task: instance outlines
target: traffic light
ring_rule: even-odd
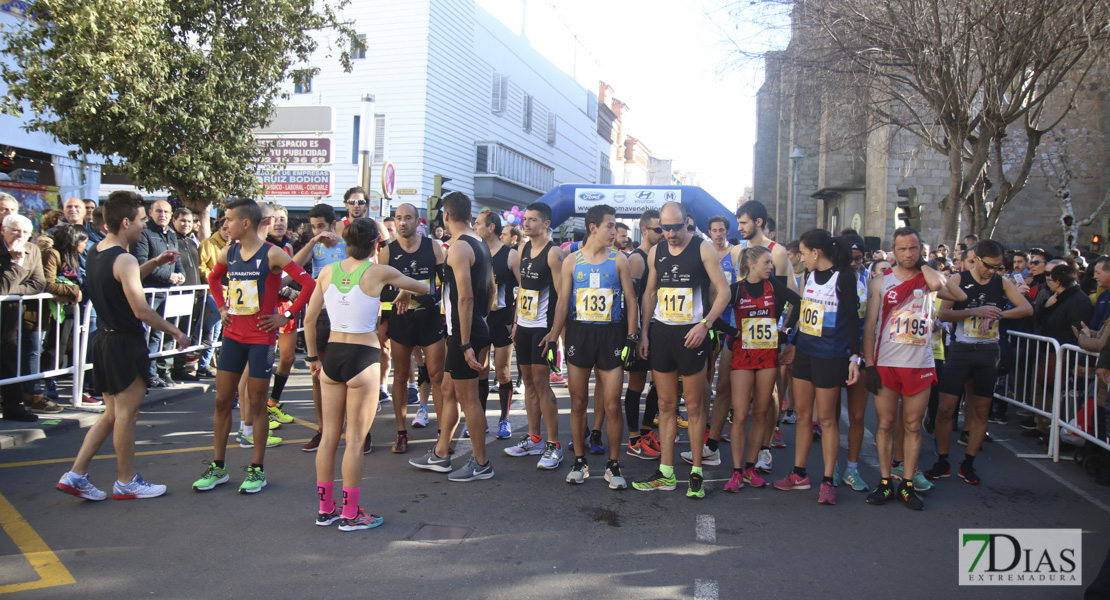
[[[442,210],[442,196],[451,191],[443,189],[443,184],[453,179],[435,173],[433,195],[428,197],[428,201],[427,218],[429,230],[434,228],[437,224],[442,225],[441,208]]]
[[[1091,240],[1090,251],[1096,253],[1101,254],[1106,251],[1106,244],[1109,237],[1110,239],[1110,217],[1103,217],[1101,223],[1100,232],[1093,235]]]
[[[1101,253],[1102,251],[1103,237],[1099,234],[1094,234],[1091,241],[1090,250],[1095,253]]]
[[[903,222],[905,226],[911,227],[920,232],[922,227],[922,208],[917,199],[917,191],[915,187],[904,189],[897,189],[897,195],[901,198],[906,198],[898,201],[898,213],[897,217]]]

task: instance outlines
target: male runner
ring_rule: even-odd
[[[628,225],[622,222],[618,222],[616,225],[616,236],[611,246],[616,250],[623,253],[627,253],[630,243],[629,237],[630,229]]]
[[[477,216],[475,230],[484,240],[491,253],[493,275],[497,293],[491,298],[490,312],[487,321],[490,329],[494,368],[497,381],[500,406],[497,439],[508,439],[511,435],[511,426],[508,415],[513,393],[510,365],[512,350],[512,329],[515,310],[515,296],[512,289],[519,286],[519,272],[510,265],[519,264],[519,255],[515,249],[503,244],[500,238],[503,229],[501,217],[491,211],[484,211]],[[488,360],[479,376],[479,396],[485,407],[489,391],[489,364]]]
[[[550,470],[558,468],[563,458],[563,453],[558,440],[558,408],[555,395],[551,388],[549,376],[552,365],[556,365],[555,350],[557,343],[543,343],[552,327],[558,298],[555,282],[560,279],[563,254],[549,237],[551,210],[547,203],[535,202],[526,207],[522,225],[528,238],[513,268],[520,273],[520,288],[518,292],[516,320],[513,333],[518,364],[521,368],[525,385],[525,404],[528,422],[528,433],[515,445],[504,449],[509,456],[541,455],[536,468]],[[546,445],[541,446],[540,423],[541,416],[546,425],[548,439]]]
[[[711,343],[708,334],[711,324],[722,315],[730,299],[729,287],[718,257],[711,244],[705,244],[686,229],[687,214],[679,202],[667,202],[662,208],[660,221],[668,244],[655,246],[648,255],[649,275],[645,292],[641,330],[649,333],[639,341],[639,355],[651,361],[652,375],[659,394],[660,432],[662,451],[660,468],[649,479],[633,484],[640,491],[674,490],[676,483],[673,467],[676,422],[668,417],[677,410],[678,377],[683,376],[683,390],[690,421],[690,430],[700,436],[705,429],[705,373]],[[702,466],[703,447],[695,439],[692,448],[692,468],[687,497],[704,498]],[[711,306],[709,301],[711,284],[717,294]]]
[[[247,476],[239,489],[240,493],[258,493],[266,484],[263,462],[268,437],[266,396],[272,372],[277,330],[294,318],[307,302],[315,285],[311,277],[282,250],[263,240],[257,233],[263,210],[252,199],[239,199],[228,204],[226,218],[230,236],[238,244],[230,244],[221,251],[209,280],[210,289],[220,311],[224,329],[224,339],[217,368],[214,426],[214,458],[204,475],[192,485],[196,491],[209,490],[229,480],[224,461],[231,424],[232,404],[244,369],[250,369],[247,388],[253,420],[258,426],[254,432],[254,452],[252,464],[246,468]],[[283,271],[300,283],[304,292],[284,314],[276,314],[277,295]],[[226,273],[230,284],[226,302],[221,279]]]
[[[278,348],[280,354],[274,377],[267,409],[270,420],[283,424],[293,423],[293,418],[281,410],[281,397],[296,357],[297,319],[295,318],[279,329]],[[264,215],[267,207],[272,211],[269,221],[269,228],[265,239],[292,256],[293,248],[287,235],[288,225],[288,210],[283,206],[271,203],[263,206]],[[300,290],[284,285],[279,292],[277,309],[280,314],[290,309]]]
[[[99,331],[91,343],[90,354],[95,378],[103,394],[105,410],[87,434],[71,468],[56,484],[57,489],[88,500],[99,501],[108,497],[88,480],[88,465],[108,436],[112,434],[117,460],[117,477],[112,490],[113,499],[153,498],[165,494],[166,486],[147,483],[133,468],[135,424],[150,380],[148,352],[143,324],[171,335],[179,347],[190,346],[189,338],[150,307],[143,293],[141,279],[156,267],[174,262],[180,254],[175,250],[168,250],[140,266],[135,257],[127,252],[128,245],[138,243],[145,225],[146,216],[142,196],[131,191],[116,191],[110,195],[104,205],[108,235],[90,251],[86,263],[86,275],[95,283],[87,289],[98,318]]]
[[[485,421],[484,411],[478,399],[478,374],[488,357],[490,335],[486,319],[489,311],[490,297],[494,290],[489,249],[471,227],[471,199],[463,192],[452,192],[443,198],[443,215],[445,226],[452,236],[444,265],[444,308],[447,321],[447,338],[443,382],[443,414],[438,416],[441,428],[437,444],[422,457],[408,461],[418,468],[446,473],[451,470],[450,443],[458,421],[458,411],[460,406],[468,423],[480,427]],[[450,481],[464,482],[493,478],[494,472],[486,453],[485,435],[477,433],[471,436],[472,456],[463,466],[447,475]]]
[[[654,385],[647,395],[643,420],[640,420],[639,411],[640,398],[646,384],[650,365],[649,361],[639,357],[637,351],[637,356],[626,369],[628,373],[628,385],[624,401],[625,415],[629,433],[627,453],[631,456],[647,460],[657,459],[660,455],[660,447],[652,429],[652,424],[658,412],[658,397]],[[659,226],[659,211],[649,208],[640,217],[641,245],[631,252],[628,259],[630,271],[636,290],[637,307],[643,307],[643,293],[646,286],[647,272],[647,253],[661,240],[662,230]],[[640,330],[639,334],[643,337],[644,333]]]
[[[398,270],[404,275],[427,284],[432,293],[422,296],[411,296],[408,292],[392,290],[388,294],[383,290],[383,301],[392,301],[395,310],[388,332],[394,362],[393,397],[399,399],[392,404],[399,436],[392,448],[392,453],[405,453],[408,449],[406,387],[412,367],[413,349],[420,348],[424,355],[425,363],[432,386],[432,394],[438,415],[442,409],[442,392],[445,327],[436,284],[437,273],[442,269],[444,258],[441,244],[427,237],[418,235],[419,214],[413,204],[403,203],[396,210],[395,225],[400,237],[391,242],[379,261]]]
[[[721,464],[719,445],[731,403],[731,370],[732,352],[727,344],[723,344],[719,353],[713,347],[709,360],[707,372],[707,381],[711,386],[718,359],[720,355],[720,371],[711,415],[706,414],[707,419],[711,416],[710,426],[703,451],[703,464],[713,466]],[[708,220],[710,239],[718,257],[727,281],[730,286],[736,281],[736,270],[731,244],[727,241],[730,225],[726,217],[717,215]],[[734,326],[732,306],[730,302],[721,318],[728,326]],[[688,462],[692,461],[692,452],[682,452],[681,457]],[[690,438],[692,444],[696,443],[696,432],[692,432]],[[709,411],[709,402],[705,403],[705,410]]]

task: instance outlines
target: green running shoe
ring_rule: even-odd
[[[271,419],[282,424],[287,424],[292,423],[294,419],[290,416],[282,411],[280,407],[276,406],[268,406],[267,409],[268,414]]]
[[[642,491],[669,491],[676,489],[677,481],[673,474],[669,477],[665,477],[658,469],[652,477],[644,481],[634,482],[633,485],[634,489]]]
[[[239,493],[246,493],[251,494],[259,492],[266,484],[266,479],[263,470],[258,467],[248,466],[243,468],[247,473],[247,477],[241,485],[239,489]]]
[[[904,479],[904,464],[899,464],[898,466],[892,467],[891,472],[891,479],[896,481],[900,481]]]
[[[282,424],[278,421],[271,415],[268,415],[268,427],[270,431],[275,430],[280,428]]]
[[[916,492],[926,492],[934,488],[934,484],[926,478],[920,469],[914,471],[913,480],[913,486]]]
[[[240,429],[237,435],[237,439],[241,448],[253,448],[253,439],[245,436]],[[270,435],[268,435],[266,446],[268,448],[277,446],[283,443],[283,438]]]
[[[704,498],[706,493],[704,488],[702,475],[696,473],[692,473],[689,479],[689,485],[687,493],[687,497],[692,498]]]
[[[196,491],[205,491],[213,489],[217,485],[229,482],[227,468],[217,467],[214,461],[207,461],[208,467],[200,479],[193,483],[193,489]]]

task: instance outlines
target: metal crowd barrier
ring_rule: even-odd
[[[62,340],[63,321],[49,318],[50,305],[54,298],[52,294],[41,293],[33,295],[0,295],[0,313],[9,318],[6,313],[11,311],[11,306],[15,304],[14,318],[18,321],[15,327],[17,331],[15,356],[3,355],[2,360],[15,362],[15,376],[0,379],[0,385],[14,384],[71,375],[75,380],[80,379],[79,370],[74,366],[82,363],[80,359],[82,349],[82,329],[79,325],[85,307],[81,304],[67,304],[58,306],[69,306],[73,308],[73,315],[64,318],[73,320],[73,329],[72,336]],[[40,363],[37,372],[23,375],[24,367],[23,346],[26,336],[30,335],[39,336],[40,362],[47,342],[53,340],[53,363],[48,365]],[[24,310],[27,305],[33,305],[37,312],[36,322],[32,330],[26,330],[23,325]],[[68,341],[72,341],[72,354],[67,354]]]
[[[1079,445],[1090,442],[1110,451],[1110,442],[1107,438],[1105,415],[1106,387],[1097,381],[1094,368],[1099,355],[1084,350],[1074,345],[1067,344],[1062,346],[1063,389],[1059,398],[1061,406],[1059,412],[1058,426],[1064,435],[1070,437],[1067,441]]]
[[[1062,364],[1060,358],[1060,344],[1052,338],[1018,331],[1011,331],[1006,334],[1013,351],[1014,366],[1004,378],[1001,391],[997,386],[994,397],[1029,411],[1036,415],[1048,420],[1049,442],[1045,453],[1033,453],[1019,454],[1018,457],[1051,459],[1056,463],[1059,459],[1059,445],[1060,397],[1062,386]]]

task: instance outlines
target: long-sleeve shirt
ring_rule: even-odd
[[[140,265],[153,258],[157,257],[167,250],[178,250],[177,234],[169,227],[164,228],[150,222],[143,231],[139,241],[132,245],[131,253],[136,256]],[[142,280],[142,286],[147,287],[171,287],[170,277],[174,273],[185,274],[181,261],[176,261],[171,264],[160,265],[154,268],[149,275]]]
[[[202,282],[206,282],[209,275],[215,267],[220,251],[229,243],[216,232],[202,242],[199,247],[199,266]]]
[[[16,264],[12,259],[6,244],[0,239],[0,294],[23,295],[39,294],[45,290],[45,279],[42,266],[42,258],[40,249],[34,244],[26,242],[26,248],[22,264]]]

